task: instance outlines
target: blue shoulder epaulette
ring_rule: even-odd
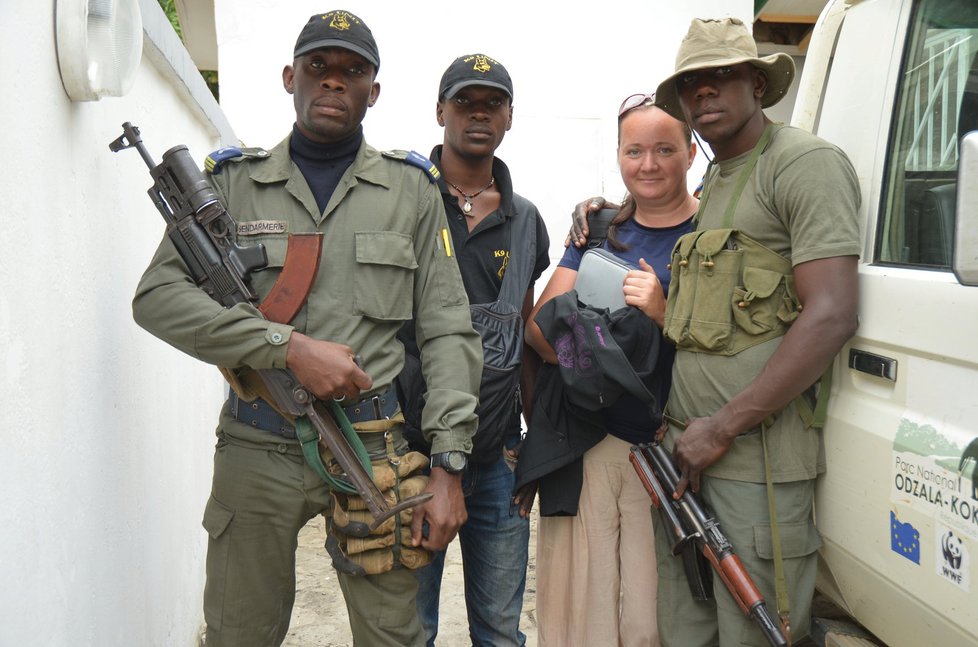
[[[240,161],[250,158],[263,158],[269,155],[268,151],[262,148],[241,148],[233,146],[221,148],[213,152],[206,157],[204,165],[207,172],[211,174],[219,174],[223,163],[229,161]]]
[[[440,172],[433,162],[416,151],[391,150],[393,151],[385,151],[381,154],[389,158],[398,160],[407,163],[423,170],[432,182],[436,182],[440,177]]]

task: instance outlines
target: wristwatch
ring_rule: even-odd
[[[468,460],[466,454],[460,451],[449,451],[433,454],[431,455],[430,464],[431,468],[439,467],[451,474],[459,474],[466,468]]]

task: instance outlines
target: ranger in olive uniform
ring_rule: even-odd
[[[694,19],[677,55],[675,72],[656,88],[657,105],[677,119],[684,119],[714,152],[696,217],[697,230],[680,237],[672,253],[672,275],[662,334],[678,346],[667,407],[668,435],[681,476],[676,490],[681,494],[687,486],[700,493],[769,605],[776,604],[784,628],[798,641],[808,633],[819,543],[813,517],[814,480],[825,468],[819,421],[823,407],[813,407],[812,388],[857,327],[860,190],[856,173],[843,150],[807,132],[770,121],[762,111],[786,95],[795,73],[791,58],[783,52],[759,58],[755,41],[740,19],[714,20]],[[753,622],[746,618],[718,578],[714,578],[714,601],[693,600],[681,561],[672,557],[666,531],[657,524],[658,619],[663,647],[763,646],[770,643]],[[817,393],[822,405],[829,386],[823,382]]]
[[[293,63],[283,70],[283,86],[294,96],[297,118],[293,132],[272,150],[221,150],[207,159],[211,180],[238,225],[239,243],[263,243],[268,253],[268,267],[251,274],[258,295],[265,297],[282,273],[289,234],[322,232],[326,248],[305,303],[289,323],[273,323],[248,304],[225,309],[195,286],[169,239],[165,237],[140,283],[133,304],[134,318],[143,328],[190,355],[241,374],[249,369],[287,368],[320,399],[338,398],[372,458],[406,451],[391,383],[403,364],[403,347],[394,339],[403,322],[414,318],[429,393],[422,426],[435,452],[470,452],[482,361],[481,342],[471,325],[467,299],[453,254],[439,191],[422,156],[379,152],[365,143],[360,125],[367,108],[377,100],[379,56],[371,31],[352,13],[335,11],[313,16],[297,38]],[[286,637],[295,591],[294,563],[298,532],[312,517],[330,510],[332,496],[320,477],[305,462],[292,425],[262,399],[251,401],[232,393],[220,414],[212,491],[203,522],[209,536],[204,603],[208,646],[279,645]],[[417,585],[413,573],[396,565],[382,574],[357,576],[339,572],[356,644],[376,645],[424,644],[415,604]],[[413,510],[410,544],[429,550],[444,550],[466,518],[458,476],[434,467],[426,489],[434,497]],[[389,433],[365,433],[373,427]]]

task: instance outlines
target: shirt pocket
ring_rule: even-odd
[[[381,320],[410,320],[413,312],[414,272],[418,265],[414,251],[413,238],[400,232],[362,231],[355,233],[355,255],[356,265],[353,269],[353,309],[355,314]]]

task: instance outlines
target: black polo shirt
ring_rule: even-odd
[[[544,221],[534,205],[522,198],[515,202],[510,172],[501,160],[493,158],[493,173],[496,185],[501,194],[500,207],[484,218],[470,234],[464,215],[443,178],[438,181],[442,196],[455,255],[470,304],[491,303],[497,301],[510,252],[512,219],[516,208],[526,210],[519,216],[534,219],[536,232],[536,255],[529,290],[549,265],[549,239]],[[421,400],[424,388],[416,384],[420,378],[419,352],[415,336],[415,324],[413,320],[405,323],[398,335],[407,355],[405,371],[398,378],[399,397],[404,401]],[[420,429],[421,422],[411,413],[421,407],[405,407],[405,435],[414,450],[428,451]],[[431,162],[440,167],[440,155],[442,148],[439,144],[431,153]],[[519,413],[513,410],[513,430],[520,430]]]
[[[501,195],[500,207],[482,220],[470,234],[466,218],[443,178],[438,181],[442,195],[456,256],[463,281],[470,303],[489,303],[497,300],[510,251],[512,218],[514,209],[512,180],[507,166],[498,158],[493,159],[493,173],[495,184]],[[536,222],[536,256],[530,288],[550,264],[549,251],[549,239],[543,218],[535,208],[524,216],[534,218]],[[431,161],[440,168],[441,145],[434,148],[431,154]]]

